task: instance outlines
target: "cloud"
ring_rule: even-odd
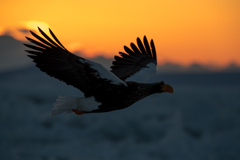
[[[27,29],[19,29],[17,30],[25,34],[30,32],[29,31],[28,29]]]
[[[3,35],[7,35],[11,36],[16,39],[22,41],[26,41],[26,40],[25,36],[29,36],[30,34],[29,30],[33,31],[34,32],[38,32],[38,27],[45,31],[46,29],[46,32],[49,28],[49,25],[47,23],[40,21],[22,21],[24,22],[20,22],[18,25],[6,28],[0,27],[0,36]],[[47,35],[51,35],[47,32],[46,33]]]
[[[46,30],[44,29],[48,30],[49,26],[47,23],[40,21],[25,21],[27,22],[22,22],[22,23],[27,29],[31,29],[36,30],[37,28],[38,27],[39,27],[44,30]]]

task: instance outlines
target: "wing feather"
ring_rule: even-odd
[[[51,30],[49,27],[49,31],[51,35],[57,43],[61,46],[66,50],[67,50],[61,43],[55,35]]]
[[[133,58],[138,59],[138,60],[141,59],[141,56],[140,56],[136,53],[126,46],[124,46],[124,50]]]
[[[156,73],[157,58],[156,53],[156,52],[153,40],[152,39],[149,46],[149,44],[147,39],[145,35],[142,42],[139,37],[138,39],[137,37],[137,47],[134,43],[130,43],[130,45],[131,49],[126,46],[124,46],[124,51],[125,49],[126,53],[120,52],[119,53],[121,57],[117,56],[113,57],[116,59],[114,60],[111,67],[111,71],[121,79],[125,81],[146,82],[152,75]]]
[[[157,58],[155,46],[153,40],[151,40],[150,45],[151,43],[152,53],[154,58],[157,64]]]
[[[153,56],[151,51],[150,48],[148,41],[146,37],[145,35],[143,39],[145,47],[148,55]]]
[[[61,47],[54,42],[46,33],[45,35],[45,31],[44,33],[38,26],[38,28],[40,32],[50,43],[51,44],[52,44],[57,47],[61,48]],[[64,47],[62,48],[65,49],[66,50]]]
[[[141,57],[142,56],[141,53],[137,47],[134,43],[131,43],[130,45],[136,56]]]
[[[122,86],[126,86],[127,84],[121,80],[115,75],[111,72],[106,69],[101,65],[99,64],[75,55],[69,52],[60,42],[50,29],[49,30],[52,37],[51,38],[39,28],[38,28],[43,38],[31,31],[31,33],[37,40],[31,39],[33,38],[26,37],[28,41],[36,45],[24,44],[24,45],[33,50],[26,50],[29,54],[28,56],[35,62],[37,67],[42,71],[47,73],[49,76],[54,77],[64,82],[69,85],[71,85],[79,89],[84,92],[86,97],[93,96],[97,93],[101,93],[101,92],[110,90],[110,88],[116,88]]]
[[[142,42],[141,42],[140,38],[137,38],[137,43],[140,50],[143,55],[147,55],[147,53],[144,47]]]

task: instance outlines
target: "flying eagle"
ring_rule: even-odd
[[[33,50],[26,50],[26,52],[30,53],[29,57],[32,58],[36,65],[41,71],[46,72],[49,76],[54,77],[64,82],[77,88],[84,93],[84,97],[71,97],[59,96],[50,115],[57,115],[63,113],[70,113],[74,112],[78,115],[89,113],[94,113],[105,112],[122,109],[130,106],[136,102],[152,94],[157,93],[168,92],[173,93],[173,88],[169,85],[164,83],[163,81],[155,83],[145,83],[148,79],[156,73],[157,57],[154,43],[152,39],[149,44],[145,35],[142,42],[139,37],[137,40],[137,47],[134,43],[130,43],[131,49],[126,46],[124,46],[125,53],[119,52],[120,56],[115,56],[110,71],[105,68],[100,64],[75,55],[68,51],[60,42],[51,30],[49,29],[52,39],[38,27],[42,37],[31,31],[31,33],[37,40],[26,37],[28,41],[36,45],[24,44],[24,45]]]

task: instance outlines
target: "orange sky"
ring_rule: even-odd
[[[130,42],[136,42],[136,37],[142,37],[147,34],[148,39],[154,39],[158,55],[158,59],[159,63],[170,62],[186,65],[194,63],[209,64],[220,66],[225,66],[233,62],[240,65],[240,0],[147,0],[140,0],[136,1],[126,0],[117,1],[109,0],[91,0],[87,1],[75,0],[60,0],[56,1],[46,0],[37,1],[33,0],[0,0],[1,9],[0,34],[4,34],[6,31],[18,39],[23,39],[24,35],[18,31],[18,29],[31,28],[36,28],[37,25],[43,26],[44,31],[49,26],[65,46],[71,51],[79,50],[83,52],[85,57],[92,57],[96,55],[102,55],[109,58],[119,53],[117,51],[123,51],[123,45],[129,46]],[[29,21],[45,22],[45,25],[38,23]]]

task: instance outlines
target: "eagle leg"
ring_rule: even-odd
[[[86,112],[82,111],[77,111],[79,110],[72,109],[73,112],[78,115],[86,114]]]

